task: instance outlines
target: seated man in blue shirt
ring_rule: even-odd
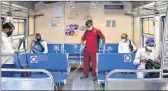
[[[32,51],[31,49],[32,53],[48,53],[48,49],[47,42],[41,39],[41,37],[40,33],[37,33],[36,35],[36,39],[32,44]]]

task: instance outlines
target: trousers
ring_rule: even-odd
[[[92,53],[85,51],[84,54],[84,60],[83,69],[84,75],[88,76],[89,74],[90,60],[92,63],[92,76],[96,76],[96,53]]]

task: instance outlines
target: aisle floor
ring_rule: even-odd
[[[88,78],[84,79],[80,79],[80,78],[82,75],[82,70],[78,70],[77,72],[74,71],[70,72],[70,73],[67,79],[67,83],[60,89],[65,90],[103,90],[102,86],[98,85],[98,82],[97,81],[93,81],[92,77],[90,74]]]

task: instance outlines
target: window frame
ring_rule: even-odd
[[[19,24],[19,20],[24,20],[24,33],[23,34],[19,34],[19,30],[18,31],[18,34],[12,36],[16,36],[25,35],[26,31],[26,20],[28,19],[18,18],[13,18],[14,21],[15,19],[18,20],[18,29],[19,29]]]

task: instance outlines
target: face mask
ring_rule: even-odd
[[[155,48],[153,47],[147,46],[148,51],[149,50],[153,50]]]
[[[8,38],[9,37],[11,36],[13,31],[8,31],[7,34]]]
[[[92,30],[92,27],[90,27],[88,28],[86,29],[90,31]]]
[[[122,42],[125,42],[126,40],[127,39],[122,39]]]
[[[37,41],[40,41],[42,39],[37,39]]]

